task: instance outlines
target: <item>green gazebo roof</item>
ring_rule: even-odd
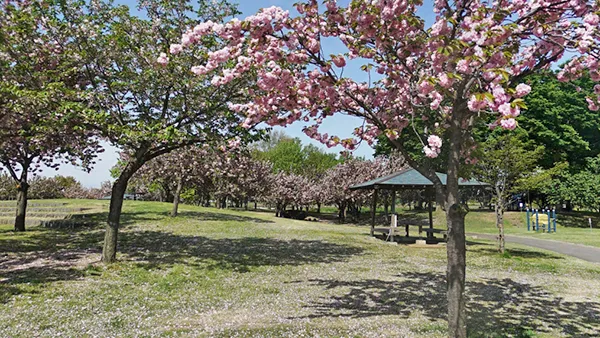
[[[390,175],[354,185],[350,187],[351,190],[368,189],[389,189],[391,190],[395,188],[423,188],[433,186],[433,183],[427,178],[413,168],[409,167]],[[459,179],[459,186],[488,186],[488,184],[472,179],[471,180]],[[436,173],[443,185],[446,185],[447,176],[446,174]]]

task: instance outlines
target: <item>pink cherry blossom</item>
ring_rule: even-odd
[[[442,147],[442,140],[439,136],[435,135],[430,135],[427,140],[430,147],[433,148],[438,148],[438,149]]]
[[[334,56],[332,59],[333,62],[336,66],[341,68],[346,66],[346,61],[344,57],[342,56]]]
[[[522,84],[517,85],[516,90],[516,97],[523,97],[527,95],[531,91],[531,87],[529,85],[521,83]]]
[[[512,109],[510,103],[505,103],[501,105],[500,105],[498,109],[499,112],[504,116],[512,116]]]
[[[599,106],[597,102],[589,98],[586,98],[586,100],[588,104],[588,109],[592,110],[593,111],[597,111],[599,110]]]
[[[513,130],[516,128],[517,124],[516,120],[513,118],[510,118],[506,119],[502,119],[500,122],[501,127],[508,130]]]
[[[159,57],[157,59],[157,63],[163,66],[167,65],[169,61],[168,57],[167,57],[166,53],[161,53]]]
[[[170,53],[174,55],[176,55],[180,53],[183,49],[183,46],[180,44],[172,44],[170,47]]]
[[[439,155],[439,150],[436,150],[431,148],[427,146],[424,146],[423,149],[424,154],[429,158],[437,158]]]
[[[597,14],[591,13],[587,14],[586,14],[583,21],[587,24],[593,26],[597,26],[600,22],[600,18]]]

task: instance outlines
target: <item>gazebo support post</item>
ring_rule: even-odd
[[[378,191],[375,187],[374,192],[373,199],[373,203],[371,207],[371,226],[370,235],[373,236],[374,236],[374,231],[376,216],[377,199],[378,195]]]
[[[427,189],[429,190],[427,196],[428,194],[428,204],[429,222],[429,226],[432,231],[433,229],[433,217],[432,212],[433,208],[432,206],[433,194],[433,190],[431,189]],[[428,233],[428,238],[431,239],[433,238],[433,232],[431,231],[429,232]]]

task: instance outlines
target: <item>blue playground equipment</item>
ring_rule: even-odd
[[[532,209],[526,208],[527,222],[527,230],[530,231],[532,230],[538,232],[541,228],[543,232],[552,233],[552,232],[556,233],[556,228],[557,218],[556,209],[544,209],[540,210],[536,209]]]

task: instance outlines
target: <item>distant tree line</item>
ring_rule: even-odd
[[[103,182],[100,188],[86,188],[72,176],[64,176],[59,175],[52,177],[35,176],[29,180],[29,199],[99,199],[110,195],[110,182]],[[9,175],[0,173],[0,200],[15,200],[18,195],[18,189],[17,185]]]
[[[140,195],[142,199],[173,202],[172,216],[176,216],[180,202],[223,208],[229,207],[248,208],[251,203],[255,209],[258,203],[272,207],[277,216],[303,215],[299,212],[313,207],[319,213],[322,205],[337,206],[339,218],[343,220],[349,214],[357,217],[365,204],[370,204],[372,191],[351,191],[347,189],[352,185],[389,174],[399,170],[404,166],[404,160],[396,155],[380,156],[372,160],[353,157],[347,154],[338,155],[326,152],[313,145],[303,145],[299,139],[289,137],[282,133],[271,133],[266,139],[235,151],[193,146],[180,149],[158,157],[144,165],[130,181],[128,192]],[[381,200],[387,210],[391,200],[384,193]],[[118,178],[123,160],[113,170],[113,176]]]

